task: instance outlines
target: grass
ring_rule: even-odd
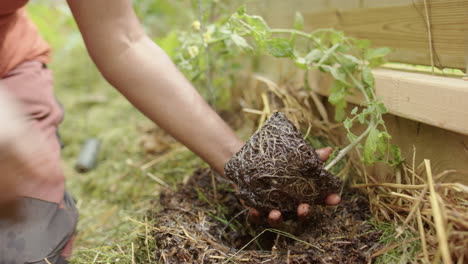
[[[375,229],[380,230],[382,234],[379,241],[383,246],[384,249],[389,248],[400,243],[402,244],[388,251],[380,256],[376,258],[374,264],[381,264],[394,263],[396,264],[417,263],[415,257],[416,254],[420,248],[420,240],[418,240],[408,243],[401,243],[406,241],[410,241],[414,238],[414,234],[407,230],[404,232],[397,238],[395,238],[397,231],[396,226],[392,223],[388,222],[384,222],[378,223],[371,221]]]

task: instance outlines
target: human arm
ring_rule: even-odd
[[[69,4],[85,41],[89,54],[104,77],[143,113],[178,140],[202,158],[220,173],[223,173],[225,162],[244,144],[209,106],[193,87],[179,71],[167,55],[145,34],[134,13],[130,0],[68,0]]]
[[[85,41],[89,54],[104,77],[143,113],[202,158],[220,173],[224,175],[224,165],[230,157],[240,149],[243,143],[212,109],[207,104],[193,87],[177,69],[168,56],[145,34],[134,13],[129,0],[67,0],[70,6]],[[275,219],[279,216],[272,215],[271,219]]]

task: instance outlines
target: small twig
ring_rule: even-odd
[[[162,180],[153,174],[148,172],[147,175],[149,177],[161,185],[162,185],[167,188],[170,188],[170,186]]]

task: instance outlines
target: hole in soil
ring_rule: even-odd
[[[216,194],[213,187],[210,169],[201,169],[194,174],[189,181],[175,192],[168,191],[162,194],[153,211],[149,215],[154,224],[155,230],[152,234],[156,245],[152,252],[157,263],[306,263],[366,263],[369,256],[379,249],[378,239],[380,234],[366,221],[369,217],[368,201],[361,195],[353,191],[343,194],[343,202],[336,207],[314,206],[314,215],[302,225],[293,219],[287,220],[281,230],[269,228],[266,224],[254,225],[247,222],[247,213],[235,195],[231,183],[223,178],[216,177]]]

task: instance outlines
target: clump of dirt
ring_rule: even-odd
[[[368,202],[362,195],[353,191],[344,192],[342,204],[334,207],[315,205],[313,217],[302,223],[287,221],[281,230],[287,230],[287,232],[269,228],[264,225],[250,225],[247,220],[247,213],[237,198],[230,182],[220,176],[216,176],[208,169],[203,169],[196,172],[185,185],[180,185],[177,191],[165,191],[155,203],[154,210],[149,213],[149,219],[153,224],[154,249],[150,251],[155,263],[288,263],[292,264],[307,263],[366,263],[370,255],[379,249],[378,239],[380,235],[366,220],[370,216]]]
[[[225,175],[238,185],[238,195],[247,205],[265,213],[273,209],[281,210],[285,213],[294,212],[300,203],[318,204],[323,203],[328,194],[339,192],[342,182],[339,178],[335,177],[323,168],[323,163],[316,153],[314,148],[305,141],[301,133],[286,117],[283,113],[275,112],[266,122],[226,164]]]

